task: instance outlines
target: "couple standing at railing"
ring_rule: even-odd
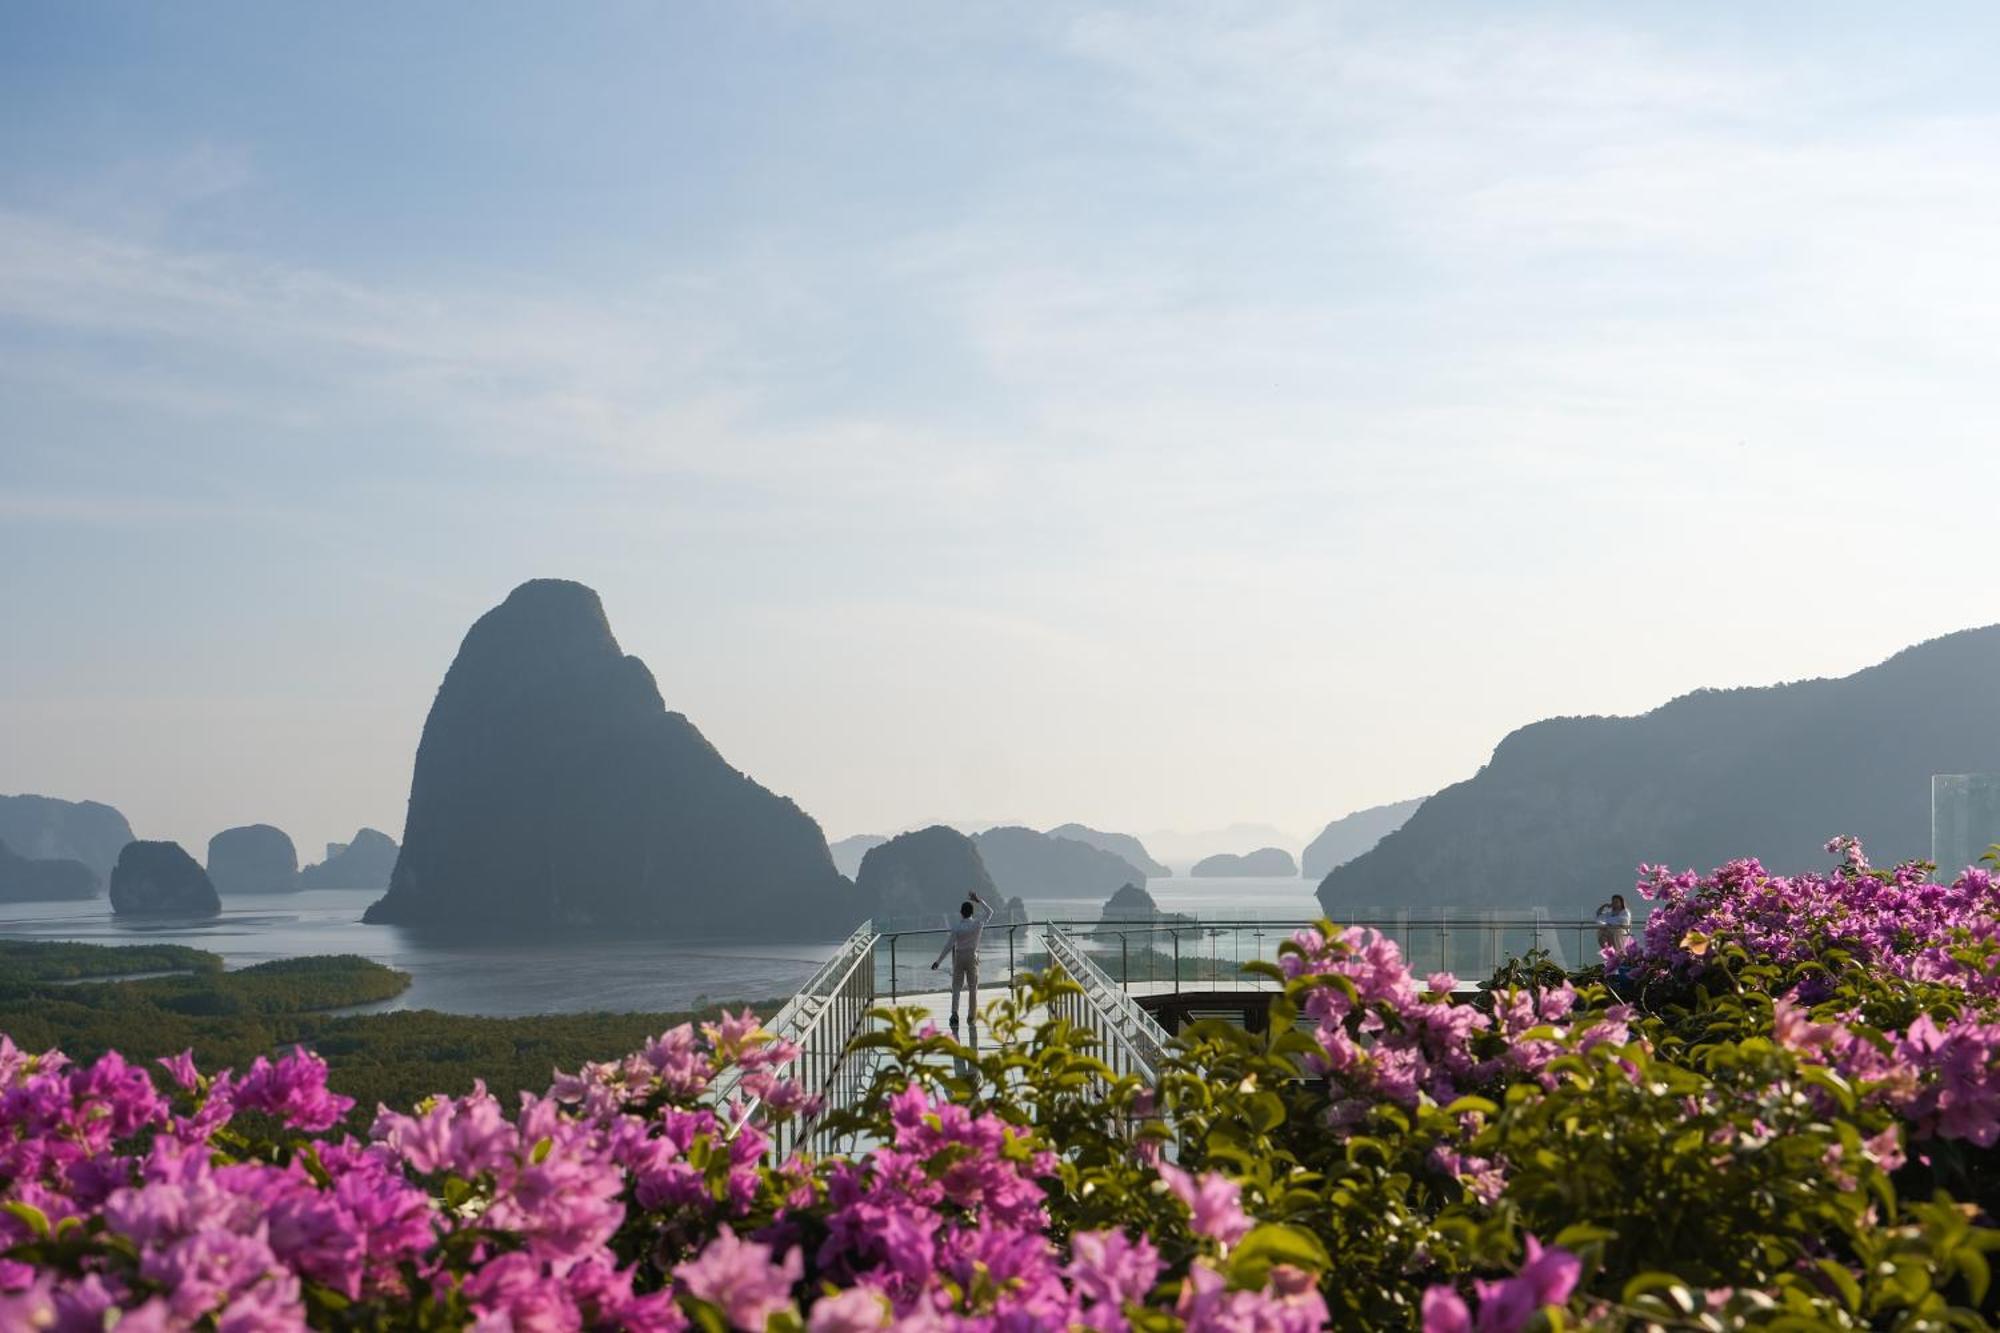
[[[959,994],[962,986],[968,990],[968,1023],[977,1026],[979,948],[983,927],[993,916],[994,908],[979,898],[976,892],[969,889],[966,902],[960,905],[959,919],[951,924],[947,941],[930,969],[937,970],[949,954],[952,960],[951,1007],[948,1024],[955,1035],[959,1027]]]

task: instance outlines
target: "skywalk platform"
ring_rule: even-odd
[[[1215,1017],[1260,1031],[1278,983],[1243,968],[1251,960],[1275,961],[1280,943],[1310,921],[1199,922],[1182,918],[1161,922],[1058,921],[994,923],[980,942],[981,1004],[1001,995],[1019,972],[1058,970],[1078,986],[1053,1002],[1072,1024],[1097,1036],[1101,1058],[1116,1072],[1152,1079],[1179,1032],[1193,1022]],[[849,1105],[872,1085],[873,1059],[851,1048],[882,1006],[917,1007],[942,1031],[948,1031],[952,995],[929,965],[949,931],[940,925],[878,931],[871,922],[852,934],[765,1026],[801,1048],[793,1074],[831,1106]],[[1576,966],[1594,944],[1596,923],[1487,915],[1474,918],[1410,918],[1353,922],[1395,939],[1416,973],[1462,970],[1488,976],[1509,960],[1540,952],[1561,966]],[[780,1158],[812,1142],[812,1125],[772,1125],[772,1154]],[[977,1051],[995,1038],[962,1011],[958,1039]],[[726,1098],[733,1090],[726,1075],[716,1091]]]

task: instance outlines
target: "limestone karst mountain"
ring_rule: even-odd
[[[1114,893],[1105,903],[1101,915],[1101,920],[1114,923],[1131,922],[1173,924],[1189,924],[1194,919],[1186,914],[1165,912],[1145,888],[1136,884],[1127,884]]]
[[[544,579],[524,583],[471,627],[435,698],[418,748],[402,849],[386,895],[368,908],[365,920],[465,930],[587,925],[658,929],[684,935],[822,935],[847,929],[866,915],[849,881],[837,873],[817,822],[728,764],[684,715],[666,710],[651,671],[619,648],[596,593],[578,583]]]
[[[92,871],[99,889],[104,888],[124,846],[134,838],[125,816],[113,807],[94,801],[72,801],[32,794],[0,796],[0,837],[18,856],[33,860],[66,859],[80,861]]]
[[[1320,880],[1333,869],[1372,849],[1382,838],[1402,825],[1422,803],[1423,797],[1368,808],[1334,819],[1302,851],[1299,858],[1301,876]]]
[[[1929,855],[1931,774],[1989,770],[2000,753],[2000,625],[1929,640],[1852,675],[1764,687],[1699,690],[1635,717],[1564,717],[1528,724],[1505,737],[1479,773],[1436,794],[1370,851],[1331,872],[1318,889],[1321,904],[1336,920],[1357,909],[1456,906],[1517,910],[1541,906],[1557,916],[1584,917],[1612,891],[1629,891],[1640,862],[1704,868],[1747,855],[1789,869],[1826,864],[1823,843],[1834,834],[1858,834],[1878,866]]]
[[[1056,898],[1102,898],[1124,884],[1145,881],[1145,872],[1118,856],[1081,842],[1046,835],[1025,827],[1007,826],[987,830],[973,837],[985,865],[1001,892],[1030,900]]]
[[[1298,867],[1290,853],[1279,847],[1263,847],[1244,854],[1217,853],[1195,863],[1190,870],[1190,876],[1202,878],[1276,877],[1289,877],[1298,875]]]
[[[1274,846],[1290,850],[1303,846],[1303,840],[1286,831],[1261,822],[1236,822],[1223,826],[1193,831],[1166,829],[1154,830],[1143,835],[1143,841],[1150,854],[1185,875],[1194,863],[1211,855],[1225,853],[1235,854],[1246,848]]]
[[[882,845],[889,840],[885,835],[861,834],[839,839],[829,844],[829,850],[836,867],[841,873],[851,878],[857,878],[863,861],[867,853],[874,848]]]
[[[1140,870],[1149,878],[1167,877],[1172,873],[1170,868],[1154,859],[1139,838],[1128,834],[1098,830],[1079,823],[1067,823],[1047,830],[1047,836],[1082,842],[1117,856]]]
[[[306,889],[385,890],[388,886],[399,851],[397,843],[386,834],[364,826],[346,844],[330,844],[325,861],[302,867],[299,873],[300,887]]]
[[[170,841],[130,841],[121,852],[110,877],[109,894],[113,913],[122,916],[166,916],[183,917],[216,915],[221,909],[220,899],[206,872],[178,843]]]
[[[95,874],[80,861],[66,858],[29,858],[18,855],[4,841],[0,841],[0,903],[85,899],[97,896],[101,886]]]
[[[877,923],[946,919],[955,913],[969,891],[975,891],[999,911],[1005,906],[973,840],[947,826],[933,826],[893,837],[865,852],[856,877],[856,888]]]
[[[223,895],[295,892],[300,887],[296,849],[290,837],[273,825],[257,824],[226,829],[213,836],[208,843],[206,869],[218,893]]]

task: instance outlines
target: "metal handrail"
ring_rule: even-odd
[[[1318,924],[1312,919],[1205,919],[1177,913],[1162,921],[1077,918],[988,926],[994,936],[1004,932],[1010,978],[1017,968],[1019,932],[1040,931],[1048,957],[1077,983],[1080,994],[1060,997],[1058,1011],[1105,1042],[1108,1062],[1115,1071],[1155,1079],[1173,1038],[1132,995],[1127,941],[1132,937],[1173,939],[1173,989],[1181,991],[1181,935],[1218,937],[1248,930],[1258,937],[1260,958],[1264,934],[1283,935]],[[869,1020],[878,994],[877,950],[888,943],[891,1000],[900,998],[896,961],[898,941],[908,937],[949,935],[948,927],[877,932],[870,921],[851,934],[764,1026],[801,1049],[789,1073],[808,1093],[836,1106],[845,1092],[859,1089],[867,1073],[846,1057],[850,1045]],[[1470,917],[1403,915],[1352,919],[1337,924],[1372,929],[1401,941],[1406,956],[1420,931],[1438,935],[1444,966],[1449,966],[1452,932],[1469,930],[1490,932],[1489,957],[1498,961],[1501,931],[1575,932],[1581,960],[1584,938],[1600,929],[1598,921],[1558,921],[1543,917],[1480,915]],[[782,1157],[813,1134],[813,1123],[797,1119],[770,1128],[772,1154]],[[1091,955],[1087,944],[1118,938],[1124,976],[1115,980]],[[726,1102],[740,1087],[742,1071],[733,1067],[719,1076],[710,1089],[716,1105]],[[760,1117],[761,1100],[748,1099],[731,1133]]]
[[[820,1096],[833,1106],[844,1085],[860,1078],[845,1059],[849,1046],[868,1020],[876,997],[874,960],[877,937],[870,922],[859,927],[763,1027],[768,1031],[799,1046],[799,1054],[786,1073],[810,1096]],[[812,1133],[812,1122],[802,1118],[770,1126],[770,1154],[779,1161]],[[732,1065],[709,1088],[715,1105],[724,1105],[742,1081],[743,1070]],[[730,1136],[757,1119],[762,1108],[761,1098],[751,1097],[730,1130]]]
[[[1171,1038],[1164,1028],[1117,983],[1110,978],[1059,925],[1044,924],[1043,938],[1052,960],[1080,987],[1083,1025],[1107,1041],[1111,1065],[1120,1072],[1136,1073],[1149,1082],[1155,1081]]]

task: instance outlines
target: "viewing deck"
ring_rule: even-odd
[[[988,924],[980,946],[980,1005],[1003,993],[1017,974],[1058,969],[1078,984],[1078,991],[1059,998],[1063,1018],[1098,1037],[1101,1057],[1116,1072],[1152,1079],[1176,1033],[1192,1022],[1217,1017],[1259,1029],[1276,981],[1242,969],[1250,961],[1276,962],[1280,943],[1314,922],[1303,920],[1181,920],[1156,921],[1053,920]],[[874,1059],[851,1048],[884,1006],[921,1009],[941,1031],[948,1029],[952,1003],[948,965],[931,969],[950,933],[943,925],[878,931],[872,922],[856,930],[765,1026],[801,1048],[793,1074],[830,1107],[850,1105],[872,1085]],[[1579,968],[1595,957],[1599,927],[1595,921],[1556,921],[1529,916],[1400,914],[1393,918],[1347,921],[1394,939],[1417,975],[1447,972],[1481,978],[1538,949],[1564,968]],[[771,1125],[773,1155],[780,1159],[813,1138],[812,1124]],[[961,998],[959,1037],[977,1051],[983,1037],[971,1005]],[[1472,980],[1460,979],[1458,990],[1476,990]],[[726,1080],[717,1090],[726,1098],[734,1085]]]

